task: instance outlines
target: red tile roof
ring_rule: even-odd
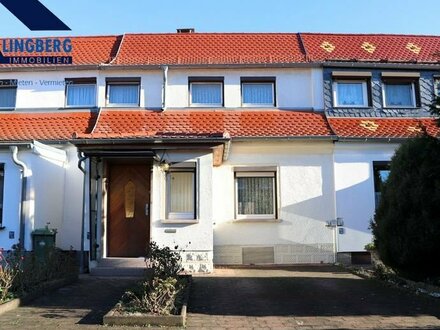
[[[440,63],[440,36],[434,36],[366,34],[283,33],[170,33],[168,34],[127,34],[120,36],[71,37],[73,48],[73,64],[80,65],[95,65],[112,63],[114,65],[182,65],[203,64],[207,65],[224,64],[281,64],[329,61],[354,61],[412,63]],[[56,55],[65,56],[69,54],[41,53],[42,57]],[[35,55],[33,54],[11,54],[15,55]],[[0,50],[3,45],[0,38]]]
[[[125,34],[119,53],[114,63],[124,65],[145,64],[149,65],[172,64],[259,64],[304,62],[304,55],[300,47],[297,34],[289,34],[279,33],[275,34],[231,33],[191,33],[187,34]]]
[[[108,63],[116,56],[117,50],[122,36],[97,36],[95,37],[70,37],[72,45],[72,53],[49,53],[45,52],[41,53],[3,53],[4,56],[72,56],[73,64],[76,65],[96,65]],[[0,39],[0,51],[3,51],[3,39]],[[0,67],[17,67],[17,65],[8,65],[2,64]],[[67,37],[58,38],[63,42]],[[22,65],[25,66],[37,66],[35,65]],[[45,40],[51,38],[39,38]],[[9,50],[9,45],[7,42],[7,47]],[[38,65],[41,66],[50,66],[48,65]]]
[[[336,135],[341,138],[388,138],[392,139],[401,138],[412,138],[420,135],[425,128],[428,134],[432,136],[440,137],[440,130],[436,125],[435,120],[431,118],[348,118],[328,118],[328,122]]]
[[[308,33],[300,33],[301,37],[308,60],[313,62],[320,61],[374,61],[436,63],[440,62],[440,36],[393,35],[369,34],[330,34]]]
[[[96,115],[89,112],[73,112],[51,113],[40,113],[0,113],[0,141],[30,141],[34,140],[49,141],[70,140],[74,132],[85,133],[90,132],[96,119]]]
[[[98,139],[119,138],[186,137],[203,136],[207,137],[228,135],[233,138],[254,137],[330,137],[332,133],[325,119],[324,114],[296,111],[266,110],[222,110],[210,111],[198,110],[194,111],[184,110],[170,110],[162,112],[143,110],[103,110],[99,117],[97,124],[91,135],[83,134],[76,137],[81,138],[94,138]]]

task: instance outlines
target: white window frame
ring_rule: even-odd
[[[214,82],[206,81],[192,81],[194,82],[190,82],[190,89],[189,102],[191,107],[223,107],[223,84],[222,82],[212,81]],[[220,87],[220,99],[221,97],[220,103],[193,103],[192,100],[192,87],[194,84],[201,85],[207,85],[205,84],[214,85],[219,85]]]
[[[195,166],[191,167],[192,166],[184,166],[187,164],[182,164],[182,166],[179,166],[169,169],[166,174],[166,198],[165,196],[166,202],[166,220],[174,221],[185,220],[185,221],[192,220],[197,220],[197,214],[196,210],[197,206],[197,176],[196,178],[197,172]],[[194,196],[193,212],[171,212],[171,200],[170,196],[171,190],[171,173],[175,172],[184,172],[193,174],[193,184],[192,188]]]
[[[79,108],[96,107],[97,105],[97,88],[96,84],[88,83],[83,84],[81,83],[70,83],[66,85],[65,108]],[[95,100],[94,104],[84,105],[68,105],[67,103],[69,90],[69,86],[70,87],[74,85],[89,86],[94,86]]]
[[[338,79],[334,81],[333,82],[333,105],[334,107],[355,108],[365,108],[369,106],[368,96],[367,81],[362,79],[350,80],[344,79],[346,80]],[[339,104],[338,91],[338,84],[341,83],[347,84],[351,83],[356,84],[362,83],[363,99],[363,104],[361,105],[349,105]]]
[[[391,83],[384,81],[382,83],[382,99],[384,108],[416,108],[416,103],[415,86],[415,82],[406,82],[398,83],[400,82],[392,83]],[[392,105],[388,105],[386,101],[386,85],[403,85],[406,84],[410,84],[411,86],[411,101],[412,105],[400,106]]]
[[[238,220],[276,220],[277,214],[277,171],[236,171],[234,174],[235,203],[235,218]],[[241,177],[248,177],[252,178],[259,177],[268,177],[272,178],[273,182],[273,214],[239,214],[238,205],[238,182],[237,178]]]
[[[139,82],[130,82],[120,81],[122,82],[114,81],[110,81],[112,82],[107,82],[106,104],[107,107],[139,107],[140,105],[140,97],[141,87]],[[121,86],[124,85],[128,85],[137,86],[138,88],[138,92],[137,96],[138,100],[137,103],[110,103],[110,95],[111,87],[115,85]]]
[[[242,107],[275,107],[276,103],[275,98],[275,82],[273,81],[255,81],[257,82],[251,81],[242,81],[241,84],[241,99]],[[269,85],[267,84],[271,84],[272,88],[272,103],[245,103],[244,100],[244,86],[247,85]]]

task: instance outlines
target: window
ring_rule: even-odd
[[[383,184],[387,181],[390,171],[390,167],[389,162],[374,162],[373,165],[374,184],[375,196],[375,202],[376,208],[378,207],[380,200],[383,187]]]
[[[137,107],[140,103],[139,96],[140,98],[140,78],[129,79],[123,78],[108,78],[107,81],[107,106],[133,106]]]
[[[245,106],[255,107],[258,106],[268,106],[272,107],[275,106],[275,78],[269,78],[265,77],[263,78],[242,78],[241,82],[242,96],[242,105]]]
[[[190,102],[190,106],[216,106],[220,107],[223,106],[223,77],[205,78],[207,77],[189,77]]]
[[[259,172],[255,171],[235,171],[235,178],[236,200],[236,219],[276,219],[276,194],[275,181],[276,173],[272,171],[265,171]]]
[[[196,199],[196,186],[195,163],[181,163],[170,168],[167,174],[167,219],[188,220],[196,219],[195,207]]]
[[[3,208],[4,182],[4,164],[0,164],[0,228],[3,228]]]
[[[66,107],[92,107],[96,106],[96,78],[81,78],[77,79],[66,79]]]
[[[419,77],[419,73],[410,73],[388,72],[382,73],[383,87],[383,95],[384,107],[406,108],[420,106]]]
[[[13,109],[17,106],[16,105],[17,80],[0,80],[0,109]]]
[[[368,107],[369,101],[368,102],[367,81],[365,80],[338,80],[333,83],[333,91],[334,107]]]
[[[434,79],[434,95],[438,97],[440,97],[440,77],[436,76]]]

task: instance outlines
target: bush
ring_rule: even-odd
[[[402,275],[417,280],[440,276],[440,264],[437,262],[440,258],[440,142],[434,138],[424,136],[404,142],[396,153],[391,162],[391,172],[383,188],[381,199],[372,226],[374,237],[374,242],[383,263]]]
[[[118,306],[119,311],[149,313],[163,315],[174,314],[178,312],[178,306],[182,297],[182,293],[187,283],[184,279],[179,278],[179,274],[183,269],[181,263],[181,258],[177,245],[173,251],[168,247],[164,247],[160,248],[155,242],[151,242],[147,249],[146,260],[153,270],[153,278],[142,281],[134,290],[125,292]]]
[[[146,258],[152,266],[154,274],[154,277],[158,277],[164,279],[171,277],[176,277],[183,270],[182,265],[182,260],[179,252],[171,250],[169,247],[164,247],[160,248],[155,242],[151,242],[148,247],[147,250]],[[177,251],[178,246],[174,247]]]
[[[169,315],[177,312],[176,303],[176,298],[183,286],[176,278],[170,277],[163,279],[156,277],[149,281],[142,282],[136,290],[126,292],[122,298],[122,304],[127,312],[133,312],[149,313],[161,315]]]

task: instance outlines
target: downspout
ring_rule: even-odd
[[[166,110],[167,106],[166,105],[166,94],[168,75],[168,66],[162,66],[163,73],[163,77],[162,94],[162,109],[165,110]]]
[[[27,189],[28,181],[27,177],[28,171],[27,165],[22,161],[18,159],[18,146],[9,146],[12,153],[12,159],[15,165],[19,167],[22,174],[21,204],[20,211],[19,241],[20,246],[24,251],[25,247],[25,226],[26,216],[28,212],[27,193]]]
[[[85,214],[85,201],[86,191],[85,193],[86,185],[86,169],[82,167],[82,163],[88,158],[86,157],[85,157],[83,153],[78,151],[78,166],[79,170],[83,173],[83,190],[82,207],[81,228],[81,235],[80,256],[80,273],[84,273],[85,264],[84,257],[84,246]]]

